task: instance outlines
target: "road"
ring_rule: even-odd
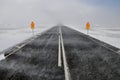
[[[37,37],[33,40],[14,53],[12,54],[4,60],[0,61],[0,80],[65,80],[65,73],[64,57],[63,55],[65,54],[60,54],[62,55],[61,60],[62,58],[62,65],[60,68],[58,65],[58,60],[59,44],[59,27],[57,26],[52,28],[43,34]],[[82,33],[76,31],[64,26],[61,26],[62,37],[64,44],[64,46],[63,44],[65,50],[66,62],[69,69],[70,79],[73,80],[120,80],[120,54],[117,53],[117,48],[111,46],[107,44],[101,42]],[[60,51],[60,52],[64,53],[61,51]]]

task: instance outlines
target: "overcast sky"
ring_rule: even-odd
[[[0,24],[6,24],[15,25],[28,26],[29,24],[32,20],[35,21],[36,25],[49,25],[53,24],[54,25],[58,23],[60,23],[72,25],[84,25],[88,20],[93,25],[103,26],[107,27],[112,26],[119,26],[120,24],[120,0],[0,0]]]

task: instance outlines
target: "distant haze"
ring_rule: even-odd
[[[36,25],[40,26],[43,25],[47,26],[57,24],[59,23],[71,25],[84,26],[87,21],[90,21],[91,24],[95,26],[102,26],[107,27],[111,26],[116,26],[120,27],[120,0],[0,0],[0,25],[10,25],[28,26],[31,21],[35,21]],[[0,26],[1,27],[3,26]]]

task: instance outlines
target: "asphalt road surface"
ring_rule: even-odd
[[[67,62],[69,69],[71,80],[120,80],[120,54],[117,53],[117,48],[101,42],[91,37],[76,31],[64,26],[61,26],[61,30],[63,39]],[[52,28],[43,34],[35,38],[35,39],[28,43],[23,47],[19,50],[17,51],[13,54],[8,57],[4,60],[0,61],[0,80],[65,80],[65,76],[64,67],[59,67],[58,66],[58,52],[59,32],[59,27],[57,26]],[[62,61],[62,66],[63,66],[63,62]]]

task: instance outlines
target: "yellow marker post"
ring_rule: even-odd
[[[90,27],[90,23],[88,22],[87,21],[86,26],[87,34],[89,34]]]
[[[34,36],[34,32],[35,24],[32,20],[31,25],[32,33]]]

